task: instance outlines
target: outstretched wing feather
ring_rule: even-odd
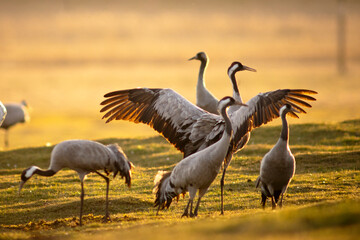
[[[214,143],[220,139],[226,125],[220,116],[208,113],[188,101],[171,89],[156,89],[138,88],[111,92],[104,96],[108,98],[100,104],[105,105],[100,112],[106,112],[103,118],[108,118],[107,122],[117,119],[126,120],[137,123],[143,123],[149,125],[162,135],[186,156],[198,151]],[[237,145],[246,134],[254,129],[279,117],[279,111],[282,106],[287,103],[291,104],[295,109],[303,113],[307,112],[301,107],[312,107],[307,101],[315,101],[316,99],[308,95],[317,94],[315,91],[304,89],[281,89],[259,94],[247,102],[248,107],[242,107],[231,115],[231,120],[233,124],[234,134],[229,147],[229,154],[234,153],[237,149]],[[293,111],[290,115],[294,117],[298,117]]]
[[[114,120],[126,120],[137,123],[143,123],[148,125],[164,136],[172,144],[181,151],[184,152],[186,145],[194,145],[189,141],[192,131],[192,127],[201,116],[208,113],[188,101],[171,89],[159,89],[138,88],[132,89],[116,91],[105,94],[108,99],[104,100],[100,105],[105,105],[100,112],[106,112],[103,118],[107,118],[107,122]],[[220,117],[216,115],[211,115],[210,118],[214,118],[216,122]]]

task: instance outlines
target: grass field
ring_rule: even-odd
[[[103,139],[103,143],[118,142],[125,150],[129,158],[136,166],[133,172],[132,189],[125,187],[124,180],[116,178],[110,182],[110,209],[112,222],[105,224],[101,222],[104,211],[105,182],[95,174],[90,174],[85,182],[84,227],[78,227],[80,184],[76,173],[70,170],[64,170],[50,178],[36,176],[29,180],[19,196],[18,187],[21,171],[31,165],[37,165],[43,168],[47,168],[52,147],[31,148],[0,152],[0,200],[2,208],[0,214],[0,238],[7,239],[27,238],[76,239],[85,239],[90,235],[100,239],[113,239],[121,237],[128,239],[143,239],[151,236],[155,239],[179,238],[203,239],[213,235],[215,239],[224,237],[232,239],[246,237],[250,238],[283,239],[293,236],[297,239],[356,239],[359,233],[360,220],[359,188],[360,144],[360,120],[330,124],[295,124],[290,127],[290,137],[291,148],[297,160],[296,174],[288,189],[283,210],[272,211],[269,202],[265,211],[260,208],[260,192],[254,185],[258,175],[260,159],[275,143],[279,135],[280,126],[265,127],[255,130],[247,148],[235,155],[234,159],[227,172],[225,191],[225,215],[220,217],[219,206],[220,189],[218,176],[201,203],[198,219],[180,218],[187,200],[181,199],[167,210],[156,216],[156,210],[153,206],[154,197],[152,193],[153,179],[158,170],[170,170],[181,158],[181,154],[177,151],[161,137],[126,139]]]

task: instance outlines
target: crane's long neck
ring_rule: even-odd
[[[239,92],[239,91],[236,78],[235,77],[235,73],[237,72],[232,72],[229,76],[231,80],[233,88],[233,98],[238,101],[242,103],[243,103],[241,96]]]
[[[43,170],[35,166],[32,166],[23,173],[25,175],[23,176],[27,178],[27,179],[34,175],[35,174],[37,174],[43,176],[52,176],[56,173],[55,171],[51,169],[45,170]]]
[[[221,115],[224,119],[225,123],[225,130],[222,136],[221,140],[229,142],[233,132],[231,122],[226,111],[226,108],[222,108],[224,109],[221,109]]]
[[[221,116],[224,118],[225,124],[225,129],[221,138],[218,142],[213,145],[216,150],[217,157],[209,161],[212,161],[215,167],[220,169],[221,166],[225,158],[228,151],[230,141],[233,132],[230,120],[226,111],[226,107],[220,111]]]
[[[197,88],[198,91],[201,90],[205,89],[205,85],[204,80],[205,70],[207,66],[208,62],[206,58],[205,60],[201,60],[201,63],[198,77]]]
[[[288,141],[289,137],[289,129],[286,117],[286,113],[285,112],[281,115],[282,123],[282,129],[281,133],[280,138],[285,141]]]
[[[231,72],[233,73],[229,74],[229,79],[230,77],[233,87],[233,98],[237,101],[241,103],[243,103],[242,99],[240,95],[237,83],[235,76],[235,72]],[[241,108],[242,107],[238,105],[234,105],[229,107],[229,111],[228,112],[230,115]]]
[[[21,181],[19,189],[19,193],[20,192],[23,186],[27,181],[29,179],[35,174],[37,174],[43,176],[48,176],[46,177],[52,176],[56,173],[53,169],[43,170],[39,168],[36,166],[32,166],[22,172],[21,177]]]

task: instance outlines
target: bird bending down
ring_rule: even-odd
[[[7,147],[9,146],[8,133],[8,132],[10,128],[18,123],[23,123],[28,122],[30,121],[29,108],[25,100],[24,100],[20,103],[8,103],[4,104],[5,107],[7,111],[7,114],[4,121],[3,122],[0,126],[1,129],[2,127],[5,131],[4,145]]]
[[[275,145],[263,158],[261,162],[260,169],[260,175],[256,182],[256,187],[261,187],[262,206],[264,209],[267,197],[271,198],[272,205],[272,209],[275,209],[278,202],[280,195],[281,197],[279,207],[282,207],[283,196],[287,189],[289,183],[294,175],[295,171],[295,159],[289,147],[289,129],[288,124],[286,118],[286,114],[292,111],[296,111],[296,109],[293,109],[290,104],[285,104],[280,110],[280,114],[282,122],[282,127],[281,134],[279,139]]]
[[[203,149],[217,142],[221,137],[225,129],[225,122],[221,116],[212,114],[196,106],[174,91],[170,89],[164,89],[136,88],[116,91],[105,94],[105,100],[100,104],[105,106],[99,111],[105,112],[103,119],[106,118],[107,123],[113,120],[125,120],[137,123],[147,124],[162,135],[181,152],[186,157]],[[232,123],[233,133],[233,138],[231,139],[225,159],[224,165],[227,166],[232,156],[239,148],[245,136],[254,129],[273,120],[279,116],[279,111],[282,106],[287,103],[302,113],[307,113],[302,107],[312,107],[307,101],[316,101],[311,95],[318,92],[306,89],[279,89],[264,93],[260,93],[252,98],[246,103],[248,107],[242,107],[229,116]]]
[[[94,172],[101,176],[105,180],[107,185],[106,192],[106,208],[104,220],[107,221],[111,219],[108,210],[108,203],[109,181],[108,175],[112,172],[114,173],[114,179],[119,172],[121,177],[125,177],[125,182],[130,188],[131,184],[131,171],[132,165],[121,148],[116,144],[104,145],[97,142],[86,140],[67,140],[56,145],[52,151],[50,163],[48,170],[42,170],[36,166],[32,166],[24,170],[21,175],[21,181],[19,190],[19,194],[25,182],[31,178],[35,174],[48,177],[53,175],[63,168],[69,168],[76,171],[78,173],[81,183],[80,227],[82,224],[82,214],[84,195],[84,189],[83,185],[85,177],[89,173]],[[106,172],[106,176],[97,171],[102,169]]]
[[[226,154],[233,131],[230,120],[226,112],[227,107],[237,104],[242,105],[246,105],[236,101],[231,97],[225,97],[219,101],[218,110],[225,123],[225,129],[219,141],[208,147],[185,158],[178,163],[170,173],[159,171],[155,178],[155,186],[153,192],[156,194],[155,207],[158,206],[158,210],[170,207],[173,198],[183,193],[189,192],[189,200],[182,216],[188,216],[192,217],[197,216],[200,201],[213,181],[216,177],[220,169]],[[198,199],[194,213],[193,210],[193,201],[196,195],[198,190]],[[189,207],[190,209],[190,216],[189,213]]]
[[[5,107],[1,101],[0,102],[0,126],[1,126],[6,116],[7,112],[6,108]]]

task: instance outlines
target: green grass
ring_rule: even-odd
[[[85,182],[84,227],[78,227],[80,184],[76,172],[64,169],[51,178],[35,176],[26,183],[20,195],[18,195],[18,187],[22,170],[32,165],[47,168],[52,147],[27,148],[0,152],[0,238],[11,239],[49,238],[54,239],[84,239],[90,236],[100,239],[130,238],[141,239],[152,237],[154,239],[177,238],[204,239],[211,235],[215,239],[227,238],[282,239],[293,237],[297,239],[354,239],[359,234],[360,218],[359,184],[360,148],[360,119],[332,124],[291,124],[290,129],[290,144],[297,161],[297,167],[295,176],[289,187],[282,210],[271,211],[269,205],[264,212],[260,207],[260,192],[253,186],[258,174],[261,157],[275,144],[280,133],[280,126],[262,127],[253,131],[249,144],[243,151],[235,155],[227,172],[225,191],[225,216],[219,215],[219,175],[205,196],[199,210],[199,217],[195,219],[180,218],[187,199],[181,199],[167,210],[156,216],[156,211],[153,207],[154,197],[152,193],[153,179],[158,170],[169,170],[182,158],[181,154],[161,137],[125,139],[105,139],[100,141],[104,143],[118,142],[124,149],[130,159],[135,165],[131,190],[126,187],[123,179],[116,178],[110,181],[110,210],[112,222],[103,224],[105,185],[103,179],[94,174],[90,174]]]

